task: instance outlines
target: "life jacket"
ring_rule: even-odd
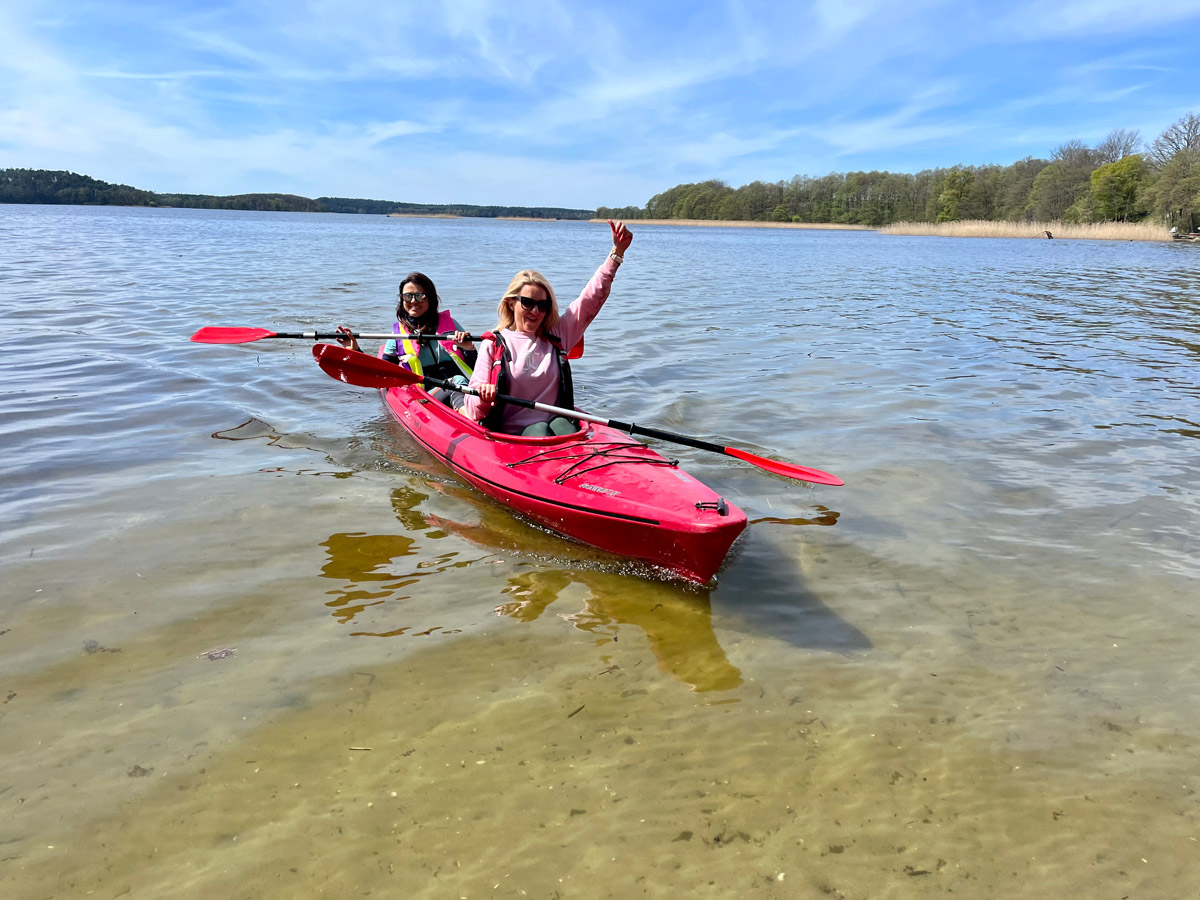
[[[461,373],[469,379],[472,373],[472,367],[451,339],[438,342],[450,357],[459,372],[449,371],[450,363],[442,362],[428,373],[423,373],[420,359],[421,342],[415,339],[404,324],[397,321],[393,326],[393,332],[399,336],[399,345],[403,350],[403,354],[398,354],[402,359],[407,357],[406,364],[413,373],[419,376],[427,374],[433,377],[445,378]],[[450,333],[457,330],[452,317],[448,311],[439,311],[436,331],[440,333]]]
[[[561,342],[557,336],[548,333],[543,335],[551,344],[558,367],[559,381],[557,397],[555,405],[567,409],[573,409],[574,403],[573,380],[567,354],[563,352]],[[509,394],[512,381],[510,370],[512,354],[501,333],[497,332],[492,336],[499,353],[494,353],[488,382],[496,386],[498,394]],[[482,426],[490,430],[500,430],[503,425],[504,401],[497,400],[481,422]]]

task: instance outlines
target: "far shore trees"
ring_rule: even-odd
[[[1047,159],[1027,157],[1008,165],[961,165],[923,170],[914,174],[873,171],[803,175],[775,182],[757,180],[736,188],[719,179],[677,185],[652,196],[643,207],[583,209],[427,204],[396,201],[258,193],[229,196],[162,194],[62,171],[0,169],[0,203],[166,206],[252,210],[567,219],[665,219],[843,225],[878,228],[901,222],[942,223],[987,221],[1017,223],[1058,221],[1073,224],[1156,222],[1186,232],[1200,231],[1200,115],[1188,112],[1145,146],[1138,132],[1115,128],[1092,148],[1077,139],[1061,143]]]
[[[643,209],[599,207],[596,217],[781,222],[879,227],[899,222],[940,223],[963,221],[1103,223],[1157,220],[1186,232],[1200,228],[1200,116],[1189,113],[1167,128],[1145,149],[1139,132],[1115,128],[1093,148],[1076,139],[1060,144],[1049,159],[1026,158],[1009,165],[958,166],[924,170],[915,174],[880,171],[836,173],[815,177],[799,174],[789,181],[769,182],[755,181],[738,188],[716,179],[676,186],[653,196]]]
[[[1200,149],[1184,149],[1175,153],[1162,169],[1149,192],[1156,213],[1164,217],[1169,225],[1183,231],[1195,231],[1200,224]]]
[[[162,194],[103,181],[70,172],[11,168],[0,170],[0,203],[72,205],[171,207],[281,212],[325,212],[363,214],[442,215],[485,218],[508,217],[587,220],[594,212],[588,209],[494,206],[480,206],[465,204],[418,204],[395,201],[329,197],[309,198],[291,194],[259,193],[232,195]]]

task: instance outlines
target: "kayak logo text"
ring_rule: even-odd
[[[621,492],[615,490],[588,483],[584,483],[579,485],[584,489],[599,493],[605,494],[611,496],[619,496]]]

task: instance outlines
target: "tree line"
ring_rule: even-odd
[[[193,194],[160,194],[122,184],[112,184],[72,172],[12,168],[0,170],[0,203],[19,203],[73,205],[104,205],[228,209],[270,211],[320,211],[321,203],[297,195],[262,193],[221,196]]]
[[[797,176],[790,181],[769,182],[755,181],[736,189],[720,180],[678,185],[650,198],[645,207],[597,208],[597,218],[693,219],[845,224],[879,227],[896,222],[946,222],[964,220],[1024,221],[1084,223],[1110,221],[1130,222],[1155,217],[1186,232],[1200,227],[1200,116],[1188,113],[1146,146],[1137,132],[1117,128],[1094,148],[1074,139],[1057,147],[1049,160],[1028,157],[1010,165],[956,166],[907,174],[882,171],[835,173],[816,178]]]
[[[405,202],[347,198],[322,197],[317,199],[325,212],[348,213],[430,215],[448,215],[486,218],[507,217],[587,220],[594,215],[594,210],[546,207],[523,207],[490,205],[486,206],[463,204],[421,204]]]
[[[583,209],[410,203],[395,201],[260,193],[223,196],[192,194],[161,194],[68,172],[14,168],[0,169],[0,203],[109,205],[370,214],[400,214],[563,219],[692,219],[843,224],[879,227],[896,222],[1006,221],[1129,222],[1155,218],[1186,232],[1200,229],[1200,116],[1188,113],[1145,146],[1138,132],[1116,129],[1094,148],[1074,139],[1057,147],[1049,160],[1029,157],[1009,165],[955,166],[910,174],[882,171],[834,173],[815,178],[803,175],[779,182],[755,181],[735,189],[720,179],[679,185],[651,197],[645,207]]]
[[[0,203],[80,205],[104,205],[276,211],[321,212],[385,215],[391,213],[427,215],[453,215],[469,217],[512,217],[558,219],[590,219],[594,214],[594,210],[538,207],[478,206],[462,204],[418,204],[394,201],[328,197],[312,199],[292,194],[258,193],[223,196],[196,194],[156,193],[121,184],[112,184],[72,172],[14,168],[0,169]]]

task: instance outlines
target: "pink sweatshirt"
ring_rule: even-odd
[[[544,404],[557,405],[559,381],[552,344],[544,338],[537,338],[509,329],[500,332],[511,350],[509,394]],[[578,297],[562,314],[553,332],[560,338],[563,352],[567,352],[575,346],[608,297],[618,264],[610,258],[606,258]],[[530,424],[550,420],[551,414],[508,404],[505,408],[502,431],[517,435]],[[499,350],[492,340],[481,342],[470,385],[476,388],[488,382],[492,364]],[[465,395],[463,414],[476,421],[482,421],[491,408],[474,395]]]

